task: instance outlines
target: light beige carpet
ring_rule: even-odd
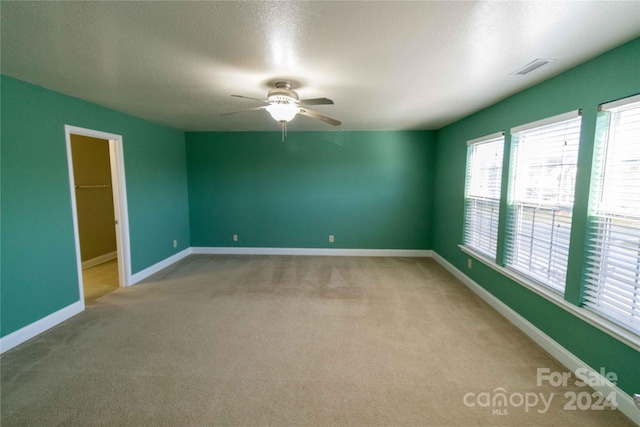
[[[618,410],[564,410],[566,392],[592,392],[574,385],[563,387],[536,386],[536,368],[548,368],[553,372],[567,371],[431,259],[262,256],[190,256],[138,285],[105,295],[86,311],[50,331],[2,355],[1,421],[3,426],[50,425],[175,425],[372,426],[376,425],[461,426],[491,425],[616,426],[633,425]],[[553,398],[545,413],[542,402],[528,409],[517,403],[529,393]],[[512,401],[505,406],[484,405],[484,396],[499,394],[501,388]]]

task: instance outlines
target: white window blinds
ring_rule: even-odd
[[[468,142],[464,227],[464,245],[483,254],[495,260],[497,242],[503,154],[504,144],[503,132]]]
[[[510,194],[508,209],[506,244],[506,265],[529,278],[560,292],[564,291],[568,258],[578,150],[580,137],[581,118],[578,111],[512,129],[512,134],[514,139]]]
[[[604,121],[605,131],[597,144],[594,156],[594,177],[589,225],[585,297],[584,306],[635,332],[640,334],[640,96],[635,96],[620,105],[603,105],[600,119]]]

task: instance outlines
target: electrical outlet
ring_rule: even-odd
[[[638,393],[637,393],[633,395],[634,402],[637,408],[640,409],[640,394]]]
[[[238,241],[238,236],[239,235],[235,234],[233,236],[233,241]]]
[[[334,235],[329,235],[329,241],[330,243],[334,243]]]
[[[177,248],[177,240],[173,240],[173,247],[176,248]]]
[[[467,265],[470,270],[472,267],[472,260],[473,259],[469,258],[468,259]]]

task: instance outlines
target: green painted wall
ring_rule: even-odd
[[[477,261],[471,270],[466,267],[467,256],[457,247],[462,241],[463,203],[466,157],[466,141],[502,130],[508,131],[512,127],[576,109],[583,109],[582,133],[572,232],[566,300],[578,303],[584,251],[589,184],[597,107],[601,103],[640,93],[640,39],[636,39],[573,69],[515,95],[495,105],[439,130],[437,134],[436,185],[433,231],[433,249],[451,263],[581,359],[597,370],[603,367],[618,374],[618,386],[629,394],[640,391],[640,353],[586,323]]]
[[[197,132],[186,134],[188,167],[191,233],[193,246],[218,246],[324,248],[430,249],[435,143],[433,131],[380,132],[333,132],[292,132],[283,143],[279,132],[235,132],[231,133]],[[328,243],[329,234],[335,235],[335,244]],[[232,242],[233,233],[239,236],[239,242]]]
[[[1,76],[1,255],[1,337],[78,301],[79,297],[64,124],[123,135],[130,228],[132,273],[136,273],[190,246],[189,236],[186,163],[184,132],[164,127],[14,79]],[[172,239],[177,239],[180,247],[173,249]]]

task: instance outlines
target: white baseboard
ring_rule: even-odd
[[[11,349],[33,337],[53,327],[83,311],[85,307],[83,301],[78,301],[53,313],[28,325],[1,338],[0,339],[0,354],[5,352]]]
[[[275,248],[253,247],[192,247],[191,249],[193,254],[245,255],[283,255],[306,256],[352,256],[375,257],[432,257],[432,251],[428,250],[379,249],[339,249],[317,248]]]
[[[187,248],[141,271],[132,275],[128,281],[129,285],[133,285],[139,282],[161,270],[179,261],[192,253],[192,248]]]
[[[617,408],[634,422],[640,426],[640,411],[635,405],[632,397],[627,394],[595,370],[574,355],[523,317],[463,273],[434,251],[432,257],[442,266],[503,316],[517,327],[563,365],[574,373],[579,369],[583,372],[587,372],[586,377],[591,378],[598,378],[598,383],[603,385],[592,387],[597,391],[607,396],[614,391],[617,402]]]
[[[82,262],[82,269],[84,270],[92,267],[106,262],[117,258],[117,250],[109,253],[105,254],[99,256]]]

